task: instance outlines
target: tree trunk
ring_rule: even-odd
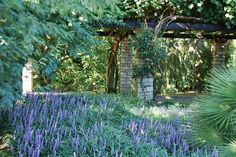
[[[114,41],[112,45],[112,48],[108,50],[108,54],[107,69],[106,81],[107,83],[107,92],[110,93],[116,93],[117,91],[118,74],[118,70],[117,57],[117,52],[119,47],[120,39],[119,35],[116,32],[114,39]]]

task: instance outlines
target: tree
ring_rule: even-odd
[[[53,74],[60,64],[60,59],[63,57],[71,57],[76,58],[81,53],[88,53],[92,45],[97,44],[93,37],[94,29],[88,26],[88,21],[102,17],[108,17],[118,10],[116,0],[108,1],[109,0],[89,1],[73,0],[68,3],[68,1],[55,0],[45,1],[35,1],[27,0],[29,1],[0,0],[0,7],[1,11],[0,20],[0,68],[0,107],[13,105],[13,101],[21,97],[21,72],[23,67],[27,62],[29,57],[31,58],[35,69],[46,81],[48,77],[53,77]]]

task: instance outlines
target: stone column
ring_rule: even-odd
[[[137,91],[137,96],[145,100],[153,100],[153,76],[150,74],[147,75],[141,78],[139,77],[137,80],[137,86],[136,93]]]
[[[128,38],[124,38],[122,41],[122,44],[120,58],[120,92],[124,94],[129,93],[131,92],[132,74],[132,50],[130,46],[130,40]]]
[[[232,63],[230,63],[234,66],[236,66],[236,39],[235,39],[231,41],[231,43],[233,47],[233,50],[234,48],[232,55],[231,53]]]
[[[211,47],[212,57],[213,57],[212,60],[212,64],[213,68],[217,68],[225,65],[225,56],[226,46],[227,40],[223,39],[215,39],[211,41],[212,45]]]
[[[149,74],[143,77],[138,77],[136,81],[136,92],[138,97],[145,100],[153,100],[153,95],[154,91],[153,82],[154,81],[153,77],[149,72]],[[139,52],[137,51],[136,59],[136,63],[138,66],[138,67],[142,66],[143,63],[139,56]]]
[[[29,92],[32,92],[33,81],[32,78],[32,63],[29,59],[29,62],[23,67],[22,76],[22,94],[25,95]]]

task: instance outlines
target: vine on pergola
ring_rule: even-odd
[[[169,10],[165,12],[164,17],[168,16],[174,12],[174,15],[178,17],[178,16],[193,17],[200,18],[202,22],[218,24],[229,27],[234,27],[236,24],[236,7],[235,9],[236,1],[234,0],[221,0],[223,1],[215,0],[195,0],[191,1],[175,0],[122,0],[123,5],[121,7],[124,13],[122,18],[137,19],[141,19],[145,18],[152,19],[158,19],[162,14],[164,10]],[[185,18],[180,20],[186,20]]]

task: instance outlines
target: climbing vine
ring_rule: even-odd
[[[168,16],[173,13],[177,17],[179,16],[196,17],[200,18],[202,22],[213,23],[218,24],[222,26],[227,26],[228,28],[236,26],[236,7],[235,9],[236,1],[234,0],[220,0],[222,1],[216,0],[184,0],[186,1],[180,0],[123,0],[122,3],[123,3],[122,8],[124,12],[124,16],[127,18],[144,19],[142,18],[155,19],[159,19],[164,10],[166,15],[163,16]]]
[[[134,77],[142,77],[150,73],[152,74],[156,68],[157,69],[160,70],[161,73],[160,65],[160,61],[164,60],[166,57],[166,52],[164,48],[161,44],[160,39],[155,40],[155,32],[153,29],[149,28],[144,28],[140,32],[136,34],[135,39],[134,47],[137,51],[137,55],[139,62],[135,67],[134,73]]]

